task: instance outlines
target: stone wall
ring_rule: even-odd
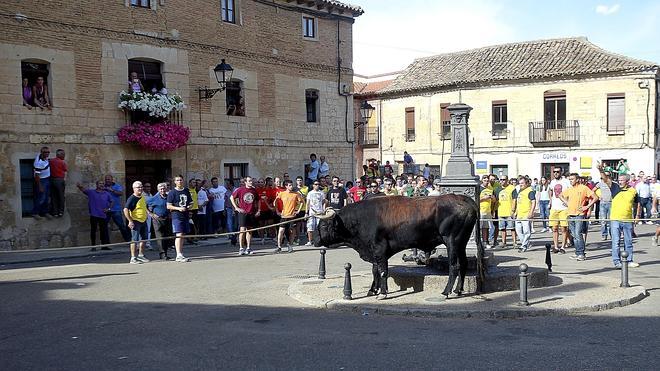
[[[89,242],[86,198],[74,186],[79,181],[89,184],[106,174],[114,175],[118,183],[124,185],[126,160],[172,160],[172,173],[205,178],[224,177],[224,163],[247,163],[250,175],[263,176],[289,172],[290,176],[302,175],[310,153],[325,154],[332,168],[330,173],[350,177],[352,163],[351,146],[345,139],[345,97],[339,94],[340,85],[352,85],[352,17],[347,14],[337,14],[282,1],[269,4],[246,0],[237,1],[237,24],[221,22],[218,0],[190,2],[181,0],[155,1],[155,9],[132,8],[121,1],[99,3],[91,0],[65,3],[29,1],[0,4],[0,26],[4,30],[0,35],[0,147],[6,155],[0,161],[0,250],[82,245]],[[193,131],[188,145],[170,153],[151,153],[134,146],[119,144],[116,133],[126,122],[125,115],[117,108],[119,91],[127,89],[128,61],[132,57],[161,63],[162,78],[169,91],[180,93],[187,106],[183,113],[183,123]],[[20,159],[33,159],[42,145],[65,150],[69,167],[67,183],[67,208],[64,218],[40,221],[22,217],[19,164]],[[21,104],[21,60],[48,63],[53,110],[28,109]],[[221,57],[235,69],[233,78],[242,81],[246,108],[244,117],[226,115],[225,92],[220,92],[210,100],[198,101],[198,87],[218,87],[213,69]],[[319,90],[319,119],[317,123],[306,123],[305,88]],[[314,40],[303,40],[301,32],[302,11],[317,16],[319,36]],[[338,87],[337,44],[337,27],[339,26],[339,52],[342,62],[341,81]],[[353,109],[349,98],[348,122],[351,126]],[[17,13],[27,16],[23,21],[7,15]]]

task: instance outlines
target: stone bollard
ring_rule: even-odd
[[[551,244],[547,243],[545,245],[546,250],[545,263],[547,265],[549,273],[550,272],[552,272],[552,259],[551,248]]]
[[[528,278],[529,274],[527,272],[529,268],[527,264],[523,263],[519,265],[520,275],[519,273],[520,281],[520,300],[518,305],[523,306],[527,306],[529,305],[527,293],[528,287]]]
[[[351,267],[352,267],[350,263],[346,263],[344,266],[345,271],[346,269],[345,276],[343,292],[343,299],[348,300],[352,300],[352,288],[350,271]]]
[[[620,287],[630,287],[628,280],[628,264],[627,257],[630,255],[624,250],[620,252],[621,264],[622,264],[621,271],[621,282]]]
[[[325,257],[326,251],[324,248],[320,249],[320,258],[319,269],[318,278],[321,279],[326,279],[326,264]]]

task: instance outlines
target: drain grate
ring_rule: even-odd
[[[296,275],[292,275],[286,276],[286,278],[295,279],[300,279],[317,278],[318,276],[319,275],[301,274],[294,274]]]

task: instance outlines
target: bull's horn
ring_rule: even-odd
[[[336,214],[336,212],[334,209],[330,208],[329,208],[324,212],[326,213],[317,215],[315,216],[321,220],[324,220],[333,218]]]

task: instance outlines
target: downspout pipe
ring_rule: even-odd
[[[354,163],[355,155],[354,140],[349,139],[349,99],[350,93],[345,93],[342,89],[341,78],[341,74],[342,62],[340,52],[340,19],[341,18],[337,17],[336,44],[337,42],[337,87],[338,95],[344,97],[345,101],[345,141],[351,145],[351,180],[355,179],[355,165]]]

